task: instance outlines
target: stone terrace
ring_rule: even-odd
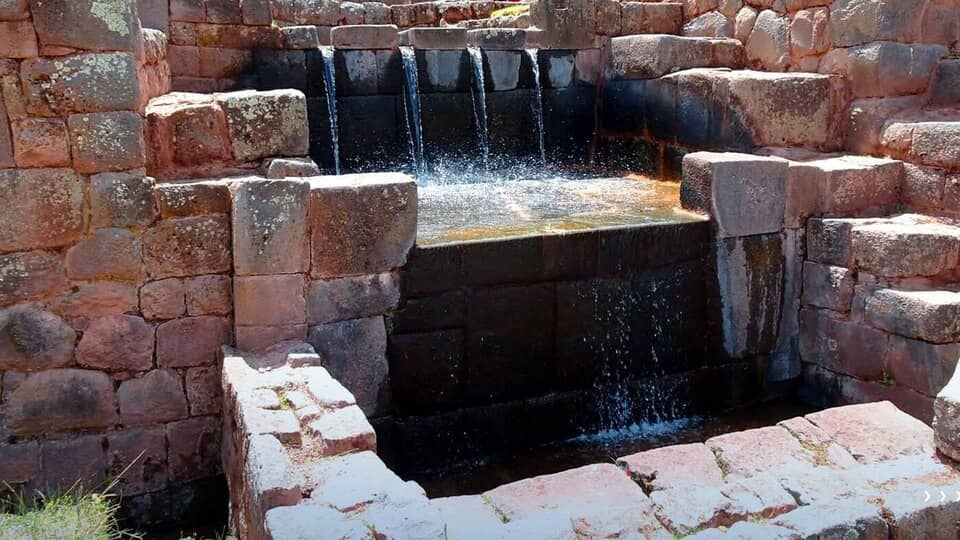
[[[227,401],[228,443],[224,461],[231,487],[233,526],[244,538],[313,539],[319,529],[339,538],[393,537],[398,538],[686,538],[955,538],[960,520],[960,504],[954,495],[960,487],[960,468],[936,453],[932,429],[886,402],[841,407],[783,421],[775,426],[722,435],[700,443],[666,447],[622,457],[615,464],[598,464],[500,486],[483,494],[429,500],[417,484],[401,480],[376,457],[376,437],[349,393],[328,374],[308,344],[282,343],[257,356],[240,356],[225,350],[224,390]]]

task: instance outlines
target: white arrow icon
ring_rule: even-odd
[[[929,491],[925,490],[924,493],[925,493],[925,497],[924,502],[929,502],[930,498],[931,500],[931,495]]]
[[[945,502],[946,498],[946,494],[945,492],[941,490],[941,497],[940,501],[941,503]]]

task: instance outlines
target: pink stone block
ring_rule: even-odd
[[[94,319],[86,329],[77,349],[77,359],[80,364],[112,371],[141,371],[149,369],[153,364],[154,342],[154,329],[141,318],[129,315],[113,315]]]
[[[230,323],[227,318],[210,316],[180,318],[161,324],[157,329],[157,362],[160,367],[178,367],[207,366],[215,364],[221,347],[231,343]]]
[[[647,451],[619,458],[618,465],[625,468],[637,480],[652,490],[661,490],[694,486],[720,486],[723,482],[723,473],[717,465],[717,460],[713,452],[705,445],[701,443],[671,446]]]
[[[238,326],[278,326],[302,324],[306,322],[305,283],[304,276],[299,274],[287,274],[283,275],[251,276],[237,276],[234,281],[235,321]]]

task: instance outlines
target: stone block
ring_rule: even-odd
[[[230,323],[226,318],[210,316],[180,318],[157,326],[157,366],[175,368],[197,366],[206,366],[215,364],[221,347],[231,343]]]
[[[157,216],[154,194],[154,180],[148,177],[124,173],[104,173],[90,177],[91,226],[99,228],[115,227],[141,229],[153,224]]]
[[[47,116],[55,115],[63,117],[75,113],[89,113],[111,111],[128,111],[139,110],[139,85],[130,83],[138,80],[136,61],[131,53],[89,53],[60,58],[39,58],[27,60],[21,64],[20,77],[27,100],[27,110],[32,114]]]
[[[153,364],[154,344],[154,329],[141,318],[129,315],[113,315],[94,319],[86,329],[77,347],[77,360],[80,364],[96,368],[113,371],[142,371],[150,369]]]
[[[102,484],[105,478],[106,464],[104,450],[104,439],[102,435],[88,435],[79,438],[44,441],[41,452],[43,467],[41,485],[46,492],[64,492],[75,484],[80,489],[90,489]]]
[[[849,116],[846,128],[846,147],[855,152],[866,154],[880,154],[884,153],[881,149],[881,137],[887,120],[905,110],[921,106],[922,99],[918,96],[858,99],[851,102],[848,111]]]
[[[948,382],[937,395],[934,404],[934,416],[932,425],[935,437],[935,445],[938,450],[955,461],[960,461],[960,378],[955,370]]]
[[[286,445],[299,447],[302,443],[301,427],[297,417],[292,410],[284,409],[266,409],[249,406],[243,406],[240,411],[239,422],[244,432],[254,435],[273,435]]]
[[[892,155],[899,156],[917,164],[950,169],[956,169],[960,163],[960,152],[956,143],[960,138],[960,117],[949,109],[942,109],[909,115],[891,120],[886,124],[881,139],[884,151]]]
[[[683,25],[682,34],[688,37],[729,38],[734,38],[734,23],[718,11],[711,11],[703,14],[689,21]]]
[[[236,344],[239,349],[249,351],[262,351],[278,343],[293,340],[302,341],[306,339],[308,334],[308,328],[305,324],[295,324],[275,326],[236,326]]]
[[[596,26],[595,31],[597,35],[616,36],[621,34],[622,25],[621,8],[621,3],[613,0],[601,0],[595,3],[595,14]]]
[[[485,84],[488,91],[507,91],[517,89],[520,78],[520,70],[523,52],[518,51],[484,51],[486,72]]]
[[[158,185],[155,191],[159,213],[162,219],[166,219],[217,214],[231,214],[231,197],[227,183],[212,181],[202,181],[179,184],[164,184]]]
[[[803,303],[840,312],[849,312],[853,297],[855,280],[853,271],[842,267],[823,265],[805,260],[803,268]]]
[[[947,55],[947,48],[939,45],[907,44],[883,41],[846,48],[836,48],[824,55],[819,66],[819,72],[843,75],[849,82],[849,86],[853,96],[858,98],[891,96],[912,94],[924,91],[929,83],[930,79],[940,60]]]
[[[810,218],[807,225],[807,239],[808,259],[819,263],[851,268],[853,266],[851,238],[852,228],[859,223],[852,219]]]
[[[349,406],[344,408],[324,413],[308,425],[308,431],[318,437],[324,456],[333,456],[356,451],[376,451],[376,434],[363,412],[358,406]]]
[[[233,189],[233,234],[234,268],[237,275],[259,275],[306,272],[309,266],[307,221],[310,184],[305,181],[283,180],[244,180],[236,183]]]
[[[297,274],[286,275],[250,276],[237,276],[234,280],[235,319],[238,326],[276,326],[296,324],[303,324],[306,320],[305,287],[304,276]],[[276,299],[284,299],[278,303]]]
[[[6,418],[9,431],[16,435],[36,435],[59,431],[92,428],[105,428],[113,425],[117,420],[113,382],[107,374],[101,372],[71,369],[57,369],[44,371],[30,376],[18,386],[16,390],[6,398]]]
[[[165,426],[167,441],[169,476],[171,482],[187,481],[216,475],[220,470],[220,461],[221,431],[219,418],[211,416],[202,416],[171,423]]]
[[[460,374],[464,365],[464,333],[462,329],[395,335],[390,336],[390,378],[391,396],[398,410],[407,413],[435,410],[440,407],[459,403],[461,397],[460,386],[462,378]]]
[[[0,20],[22,20],[27,18],[30,16],[29,7],[29,0],[5,0],[0,3]]]
[[[138,298],[136,286],[130,283],[107,281],[97,281],[84,283],[74,283],[70,290],[54,300],[51,304],[53,310],[57,313],[76,329],[82,331],[88,327],[91,320],[101,317],[127,313],[134,313],[138,311]]]
[[[308,323],[313,324],[322,324],[351,319],[356,319],[380,315],[392,310],[397,306],[400,298],[399,284],[395,274],[387,273],[378,275],[342,278],[325,281],[319,280],[310,282],[307,291],[307,303]]]
[[[777,518],[771,523],[775,526],[787,528],[791,533],[801,538],[823,538],[853,536],[865,538],[883,538],[889,536],[888,525],[877,508],[873,503],[853,498],[827,501],[804,507]],[[825,521],[824,516],[830,516]]]
[[[269,179],[302,178],[320,176],[321,172],[319,167],[310,157],[305,158],[273,159],[266,160],[262,169],[265,177]]]
[[[688,209],[707,212],[714,218],[721,238],[753,235],[777,232],[782,228],[788,169],[788,162],[777,158],[768,158],[743,154],[698,152],[684,156],[684,177],[681,189],[681,204]]]
[[[90,114],[71,115],[68,120],[74,168],[81,173],[94,173],[108,171],[121,171],[142,168],[145,163],[145,146],[143,138],[142,120],[139,114],[127,111]]]
[[[675,71],[700,67],[726,67],[737,68],[743,66],[715,66],[713,62],[712,45],[711,41],[699,38],[691,38],[668,35],[630,35],[612,38],[610,42],[610,65],[614,79],[653,79]]]
[[[244,25],[270,25],[273,20],[270,2],[269,0],[241,0],[241,13]]]
[[[144,29],[150,29],[168,32],[170,24],[169,16],[170,6],[170,0],[137,0],[137,6],[141,24]]]
[[[884,378],[885,368],[883,360],[886,353],[888,339],[887,335],[868,326],[836,319],[823,311],[803,309],[800,316],[800,354],[804,361],[818,364],[832,371],[846,374],[866,380],[879,381]]]
[[[939,208],[944,201],[946,182],[946,173],[941,169],[913,165],[908,163],[904,163],[904,178],[901,195],[904,203],[912,209],[932,209]]]
[[[649,491],[668,490],[678,488],[721,486],[723,482],[723,473],[718,466],[716,456],[704,443],[689,444],[669,446],[622,457],[617,460],[618,465],[626,469],[632,477]]]
[[[170,0],[170,19],[173,21],[194,22],[201,23],[206,20],[205,13],[205,3],[201,0]]]
[[[35,441],[23,442],[25,443],[0,445],[0,478],[15,487],[21,484],[25,484],[34,480],[39,476],[41,468],[41,457],[39,444]]]
[[[819,196],[818,211],[838,215],[855,213],[863,210],[887,206],[897,201],[904,174],[903,164],[899,161],[863,156],[844,156],[806,162],[796,165],[815,179]]]
[[[244,91],[218,95],[216,99],[226,114],[228,130],[233,144],[234,157],[240,161],[250,161],[272,156],[300,156],[308,154],[309,146],[306,100],[301,92],[293,90],[276,90],[266,92]]]
[[[148,283],[142,286],[139,291],[141,312],[146,319],[173,319],[183,316],[185,312],[185,296],[184,283],[179,279],[171,278]]]
[[[415,240],[417,207],[416,185],[408,176],[396,174],[368,174],[364,175],[349,175],[312,183],[310,215],[311,229],[311,278],[326,278],[360,274],[376,274],[404,265]]]
[[[830,47],[829,20],[830,14],[829,9],[822,7],[805,9],[796,12],[790,25],[790,44],[792,53],[796,58],[825,53]]]
[[[243,22],[241,13],[240,0],[206,0],[206,21],[219,24],[240,24]]]
[[[230,222],[228,217],[217,215],[162,220],[145,232],[142,239],[144,247],[143,256],[144,266],[152,278],[178,277],[226,272],[230,270],[232,259],[230,251]]]
[[[721,303],[723,339],[725,350],[731,357],[740,358],[772,351],[775,346],[781,311],[784,263],[781,237],[777,234],[723,239],[717,243],[716,254]]]
[[[32,251],[0,255],[0,305],[8,305],[19,301],[40,298],[58,292],[67,286],[62,258],[56,254],[44,251]]]
[[[661,523],[676,535],[688,535],[700,530],[732,525],[746,518],[748,513],[743,505],[729,498],[717,488],[709,487],[701,487],[693,490],[669,490],[653,492],[650,497],[657,509],[657,516]]]
[[[220,369],[216,365],[186,369],[185,378],[185,387],[191,416],[195,416],[220,413],[222,401],[221,376]]]
[[[949,105],[960,102],[960,60],[944,60],[939,63],[935,72],[929,88],[929,105]]]
[[[925,291],[906,291],[882,288],[870,292],[865,300],[864,311],[867,322],[876,327],[905,337],[919,339],[934,343],[950,343],[960,341],[960,293],[933,290]]]
[[[112,279],[122,281],[136,281],[141,275],[141,243],[136,235],[125,229],[98,229],[89,236],[67,250],[65,260],[67,275],[70,279],[85,280]]]
[[[351,26],[338,26],[330,30],[330,43],[338,49],[348,50],[353,49],[363,50],[396,49],[398,42],[398,28],[391,24],[360,24]]]
[[[891,335],[885,358],[885,362],[890,376],[897,385],[902,385],[928,396],[936,396],[947,384],[955,370],[960,353],[960,344],[955,343],[943,344],[932,344],[922,341],[907,339]]]
[[[621,33],[625,35],[632,34],[680,34],[684,18],[681,5],[677,3],[631,2],[623,2],[621,10]]]
[[[30,304],[21,304],[0,311],[0,369],[23,372],[38,371],[66,366],[72,363],[76,333],[64,321],[54,314],[44,310],[39,306]]]
[[[324,361],[324,365],[337,380],[356,396],[357,402],[366,413],[373,414],[377,410],[382,391],[386,390],[388,371],[386,352],[387,339],[383,317],[373,317],[311,327],[308,340]]]
[[[919,28],[922,14],[913,10],[905,10],[895,2],[888,0],[882,0],[874,2],[865,2],[861,0],[840,0],[832,8],[832,17],[830,23],[832,42],[835,47],[846,47],[878,41],[910,41],[914,39]]]
[[[785,71],[790,63],[790,19],[771,10],[763,10],[758,15],[745,45],[748,64],[754,69],[774,71]]]
[[[807,415],[804,417],[820,428],[853,455],[860,464],[876,463],[903,456],[928,454],[932,449],[931,429],[922,422],[901,411],[889,401],[839,407]]]
[[[161,369],[151,371],[139,378],[127,380],[120,384],[117,395],[122,423],[126,425],[148,424],[174,421],[188,416],[187,403],[180,378],[175,371]]]
[[[167,483],[167,465],[166,444],[163,427],[155,427],[129,429],[112,433],[107,436],[106,453],[107,474],[117,479],[118,492],[128,496],[163,489]]]
[[[210,315],[229,315],[233,310],[232,290],[233,286],[231,276],[211,275],[191,278],[184,281],[185,287],[185,296],[187,313],[191,316]]]
[[[73,244],[80,238],[84,230],[84,179],[69,169],[30,169],[26,170],[10,169],[0,171],[0,198],[10,201],[17,201],[17,205],[11,205],[0,217],[0,250],[9,251],[57,247]]]
[[[887,277],[929,276],[945,272],[957,266],[960,249],[960,228],[934,223],[877,223],[857,226],[852,229],[851,240],[854,261],[857,267],[878,276]]]
[[[69,140],[65,123],[62,119],[42,118],[28,118],[12,122],[14,156],[17,166],[26,168],[41,167],[69,167],[71,163]]]
[[[260,435],[249,438],[246,461],[243,465],[245,482],[249,487],[253,501],[253,507],[247,510],[261,516],[271,509],[277,507],[293,506],[301,500],[302,476],[295,468],[282,444],[275,437],[267,435]]]
[[[803,447],[798,439],[792,436],[788,430],[778,426],[772,426],[717,436],[707,440],[705,444],[709,447],[723,465],[729,475],[735,475],[741,477],[749,477],[777,470],[782,467],[801,465],[814,465],[816,457],[813,453]]]
[[[414,47],[419,50],[458,50],[467,48],[467,29],[455,27],[445,27],[443,28],[413,28],[400,32],[398,36],[398,45]]]
[[[32,0],[31,4],[33,20],[39,37],[44,46],[58,46],[84,50],[119,51],[136,51],[141,31],[136,2],[113,0],[105,2],[94,0],[78,0],[67,3]]]
[[[524,50],[526,43],[526,31],[522,29],[502,28],[483,28],[467,30],[467,38],[468,46],[475,47],[485,50]]]

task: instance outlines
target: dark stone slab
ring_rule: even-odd
[[[553,368],[555,311],[555,289],[551,283],[531,286],[493,288],[473,292],[468,299],[468,326],[465,398],[474,403],[488,403],[543,394],[551,387]]]
[[[389,464],[391,469],[401,474],[406,474],[434,470],[445,464],[463,463],[482,456],[473,434],[469,431],[464,411],[453,411],[447,413],[425,416],[398,417],[395,422],[397,449],[397,462]]]
[[[543,248],[543,278],[550,280],[557,280],[580,279],[595,275],[597,267],[599,234],[596,230],[544,236],[542,240]]]
[[[678,128],[677,123],[677,86],[675,78],[660,78],[647,81],[644,93],[644,116],[649,136],[661,142],[675,142]]]
[[[602,90],[601,124],[604,131],[637,135],[643,134],[646,127],[647,97],[647,80],[632,80],[630,81],[612,81],[607,83]]]
[[[666,145],[663,150],[662,170],[661,175],[662,179],[667,180],[678,181],[682,181],[682,164],[683,158],[686,154],[692,152],[689,149],[677,146],[670,145]]]
[[[379,93],[379,87],[377,57],[376,51],[368,50],[338,50],[334,51],[335,82],[338,99],[349,96],[356,96],[373,95]]]
[[[421,93],[446,92],[470,92],[473,84],[472,79],[473,75],[469,55],[466,50],[416,50],[419,89]]]
[[[504,160],[539,155],[539,142],[538,127],[534,114],[533,103],[537,96],[534,90],[516,90],[511,91],[487,93],[486,97],[490,158]]]
[[[458,288],[463,284],[463,271],[464,249],[469,247],[460,243],[426,247],[417,246],[410,253],[407,264],[401,271],[401,286],[404,297],[417,297],[452,290]]]
[[[543,236],[506,239],[462,244],[465,282],[470,285],[511,284],[537,281],[542,281],[544,276],[543,243]]]
[[[573,51],[555,50],[540,50],[537,55],[538,63],[540,70],[541,88],[546,89],[552,89],[565,88],[574,84],[575,73],[575,60]]]
[[[599,274],[605,276],[628,276],[644,270],[673,264],[677,262],[699,258],[709,251],[710,223],[706,221],[692,222],[626,227],[601,231],[599,251]]]
[[[431,413],[451,407],[460,401],[460,377],[463,354],[464,336],[462,330],[448,330],[439,332],[397,335],[390,336],[388,352],[393,403],[397,411],[403,414],[422,412]]]
[[[254,51],[253,60],[257,77],[257,86],[258,90],[295,89],[306,92],[308,87],[307,78],[307,66],[304,51],[298,50],[277,50],[259,49]]]
[[[321,97],[326,98],[327,92],[324,62],[321,51],[318,48],[302,51],[305,55],[306,77],[307,83],[305,93],[308,98],[316,98]]]
[[[584,86],[570,86],[566,88],[542,91],[544,116],[545,144],[549,160],[569,164],[590,162],[590,151],[594,138],[596,124],[595,117],[596,93],[594,87]]]
[[[432,296],[408,299],[402,307],[394,312],[391,319],[392,331],[397,334],[415,332],[423,332],[464,327],[466,323],[466,305],[465,294],[461,291],[455,291]]]
[[[409,165],[409,142],[397,96],[389,95],[338,97],[338,117],[340,141],[341,165],[344,172],[362,172],[396,170]]]
[[[451,157],[461,158],[466,154],[475,152],[478,147],[475,119],[472,96],[468,93],[432,93],[420,95],[422,133],[425,151],[425,160],[432,164]]]
[[[383,94],[399,94],[403,93],[406,85],[402,56],[398,50],[381,50],[376,52],[377,59],[378,81],[378,93]]]
[[[310,140],[310,156],[323,170],[332,174],[334,167],[332,135],[329,120],[329,111],[326,97],[307,98],[307,106]]]

